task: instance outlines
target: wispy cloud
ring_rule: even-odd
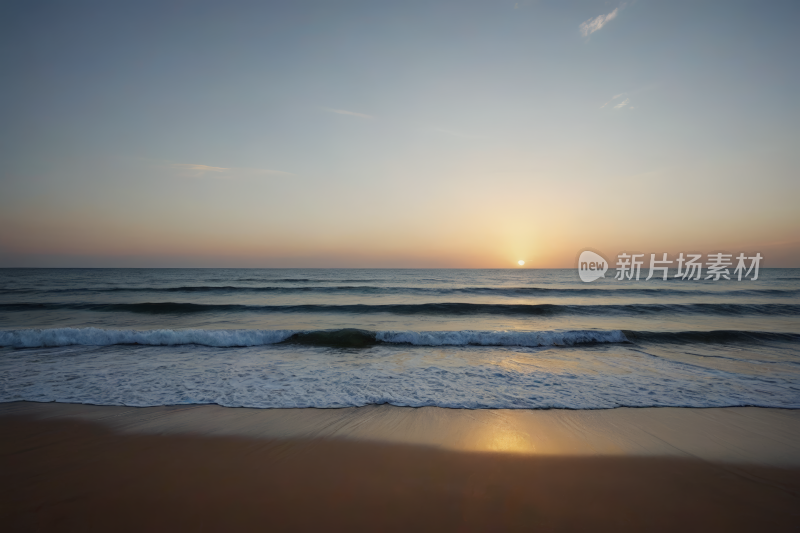
[[[368,119],[374,118],[373,116],[361,113],[344,110],[338,109],[323,108],[327,111],[338,114],[345,115],[353,116]]]
[[[615,95],[601,106],[600,109],[612,106],[613,110],[620,110],[624,109],[629,110],[638,109],[639,103],[638,98],[642,93],[646,93],[658,89],[659,83],[652,83],[647,85],[636,88],[632,88],[631,90]],[[618,99],[623,99],[620,101],[615,103]],[[635,102],[637,107],[633,107]]]
[[[623,108],[629,104],[630,98],[626,98],[626,99],[622,101],[614,106],[614,109],[621,109]]]
[[[196,178],[209,177],[221,179],[230,179],[248,177],[274,175],[291,175],[291,173],[270,169],[248,168],[234,168],[216,167],[200,164],[170,164],[168,168],[178,171],[178,176],[183,177]]]
[[[622,8],[626,5],[624,3],[607,14],[598,16],[592,19],[590,19],[580,24],[580,30],[583,37],[587,37],[591,34],[603,28],[609,21],[614,19]]]
[[[177,169],[190,171],[194,171],[202,173],[211,172],[226,172],[230,170],[229,168],[215,167],[199,164],[174,164],[170,167]]]
[[[608,101],[601,106],[600,109],[604,108],[610,104],[615,100],[621,97],[625,96],[629,93],[621,93],[614,96]],[[617,108],[617,106],[614,107]]]

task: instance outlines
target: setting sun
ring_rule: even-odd
[[[522,266],[525,264],[525,261],[523,260],[519,260],[518,263],[521,267]]]

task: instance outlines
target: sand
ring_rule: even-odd
[[[329,410],[307,409],[263,410],[197,406],[139,408],[18,402],[0,405],[0,471],[2,478],[0,528],[11,531],[258,531],[270,530],[424,531],[642,531],[762,531],[796,531],[800,520],[800,411],[750,408],[698,409],[621,409],[592,411],[464,410],[378,406]]]

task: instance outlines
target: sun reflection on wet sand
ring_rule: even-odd
[[[504,453],[549,456],[638,456],[691,457],[707,460],[781,466],[800,466],[800,411],[749,407],[697,409],[659,408],[592,410],[474,410],[431,407],[412,408],[383,405],[338,409],[263,409],[229,408],[212,405],[165,406],[144,408],[17,402],[0,405],[0,415],[55,416],[103,423],[115,431],[144,434],[184,434],[249,437],[265,439],[300,439],[318,441],[341,439],[427,446],[457,451]]]

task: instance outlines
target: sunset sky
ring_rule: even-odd
[[[800,2],[513,1],[91,2],[11,1],[0,5],[0,266],[495,267],[573,267],[579,252],[588,247],[613,257],[620,252],[761,252],[766,267],[800,267]]]

